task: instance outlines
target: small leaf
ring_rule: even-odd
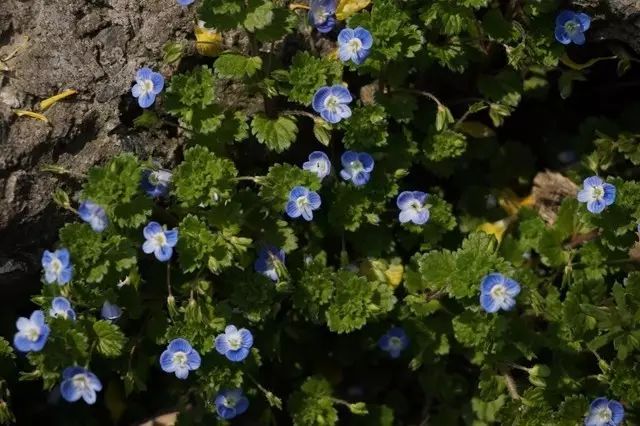
[[[249,57],[238,54],[224,54],[217,59],[214,65],[217,73],[221,76],[227,78],[235,78],[239,79],[253,76],[262,66],[262,59],[259,57]]]
[[[326,146],[328,146],[330,142],[331,138],[331,127],[326,121],[319,119],[315,119],[314,124],[313,131],[314,135],[319,142]]]
[[[120,355],[126,339],[119,327],[105,320],[100,320],[93,324],[93,329],[97,337],[97,350],[106,357],[116,357]]]
[[[298,130],[296,123],[295,118],[287,116],[281,116],[275,119],[270,119],[265,114],[259,113],[254,116],[251,124],[252,132],[260,143],[264,144],[271,150],[278,152],[282,152],[288,148],[295,141]]]
[[[182,44],[178,42],[169,42],[163,46],[163,62],[166,64],[170,64],[174,63],[178,61],[182,58],[184,52],[184,48]]]

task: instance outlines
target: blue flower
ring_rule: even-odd
[[[577,198],[579,202],[587,203],[587,209],[592,213],[598,214],[602,212],[606,207],[614,203],[616,196],[616,189],[614,185],[606,183],[598,176],[593,176],[584,180],[583,185],[583,189],[578,193]]]
[[[180,4],[182,6],[187,6],[193,3],[196,0],[177,0],[178,4]]]
[[[243,394],[242,389],[234,389],[232,390],[222,390],[216,395],[214,403],[215,403],[217,413],[222,419],[229,420],[246,412],[249,406],[249,401]]]
[[[618,401],[612,400],[602,397],[592,400],[588,414],[584,421],[584,426],[617,426],[622,423],[624,416],[624,408]]]
[[[324,152],[318,151],[314,151],[308,156],[308,161],[304,162],[302,168],[307,171],[311,172],[317,175],[320,180],[329,175],[331,170],[331,163],[328,157]]]
[[[371,173],[374,167],[374,161],[370,154],[364,153],[359,153],[351,151],[346,151],[341,158],[343,169],[340,174],[343,179],[347,181],[351,180],[357,187],[365,184],[369,181]]]
[[[161,354],[159,362],[162,370],[168,373],[175,373],[176,377],[180,379],[185,379],[189,376],[189,371],[198,369],[201,364],[201,358],[198,352],[190,345],[188,341],[182,338],[178,338],[171,341],[165,351]]]
[[[65,248],[61,248],[52,253],[47,250],[44,251],[41,262],[45,272],[45,281],[49,284],[56,282],[60,285],[63,285],[67,283],[71,280],[73,273],[72,266],[70,262],[70,256],[69,251]]]
[[[158,222],[151,222],[143,229],[143,234],[146,239],[142,247],[143,251],[148,254],[153,253],[159,261],[167,261],[172,257],[173,249],[177,243],[178,239],[178,229],[168,230],[164,230]]]
[[[330,32],[334,27],[336,23],[336,19],[335,15],[337,6],[336,4],[336,0],[311,0],[309,13],[308,16],[310,24],[314,26],[319,32],[324,33]]]
[[[31,318],[21,317],[17,319],[16,326],[18,330],[14,337],[14,345],[17,350],[21,352],[37,352],[43,349],[51,330],[44,320],[44,313],[40,310],[34,310],[30,317]]]
[[[313,210],[317,210],[321,204],[321,199],[319,194],[301,186],[296,186],[291,191],[289,195],[289,200],[285,209],[288,216],[292,218],[297,218],[301,216],[307,221],[311,221],[313,218]]]
[[[101,309],[101,315],[103,319],[107,320],[112,321],[116,320],[121,317],[122,313],[122,309],[118,305],[110,303],[109,301],[105,301]]]
[[[139,105],[143,108],[148,108],[153,104],[157,95],[163,90],[164,84],[164,77],[159,73],[153,71],[147,67],[143,67],[137,71],[135,79],[136,83],[132,88],[131,92],[134,97],[138,98]]]
[[[521,289],[519,283],[499,273],[491,273],[484,277],[481,282],[481,288],[480,303],[483,309],[489,313],[494,313],[501,309],[507,311],[512,309],[515,305],[515,297],[519,294]]]
[[[69,301],[64,297],[56,297],[52,300],[52,304],[49,313],[50,317],[59,318],[74,320],[76,319],[76,315]]]
[[[253,337],[250,331],[244,328],[238,330],[234,325],[230,325],[225,328],[225,333],[218,335],[215,339],[215,347],[218,353],[227,357],[230,361],[237,362],[243,361],[248,355],[253,344]]]
[[[101,232],[108,226],[108,221],[105,210],[100,206],[91,201],[87,200],[82,202],[78,209],[78,213],[80,218],[84,221],[90,224],[92,229],[97,232]]]
[[[167,170],[144,170],[142,175],[141,186],[142,188],[149,196],[154,198],[158,197],[167,196],[172,178],[172,173]]]
[[[393,327],[384,335],[379,339],[378,344],[379,348],[384,351],[388,352],[392,358],[398,358],[403,350],[407,347],[409,343],[409,339],[404,330],[400,327]]]
[[[352,61],[359,66],[368,56],[373,43],[373,39],[369,31],[361,27],[357,27],[354,29],[346,28],[341,31],[338,36],[339,57],[342,62]]]
[[[397,205],[400,210],[399,219],[401,223],[411,222],[418,225],[421,225],[427,222],[430,216],[429,208],[425,204],[428,194],[418,191],[405,191],[400,193],[397,199]]]
[[[348,89],[341,85],[335,85],[330,87],[326,86],[319,89],[313,97],[312,106],[315,111],[320,114],[323,119],[330,123],[334,124],[339,122],[343,119],[350,117],[352,113],[350,108],[347,104],[351,102],[353,99]]]
[[[260,249],[258,257],[255,262],[254,265],[255,270],[269,278],[273,281],[278,281],[279,277],[278,270],[278,263],[284,266],[285,258],[285,251],[272,246]]]
[[[578,45],[583,45],[585,42],[585,37],[584,32],[588,30],[592,19],[587,15],[583,13],[576,13],[572,11],[565,10],[560,12],[556,19],[555,34],[555,38],[561,43],[566,45],[572,42]]]
[[[74,366],[65,369],[62,374],[62,380],[60,387],[60,391],[63,398],[69,402],[75,402],[82,398],[88,404],[94,404],[97,396],[96,393],[102,390],[102,383],[94,373],[82,367]]]

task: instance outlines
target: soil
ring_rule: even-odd
[[[173,70],[162,66],[162,47],[169,40],[184,40],[193,36],[189,33],[195,18],[195,8],[183,8],[174,0],[4,0],[0,12],[0,118],[0,288],[13,287],[14,283],[25,282],[35,272],[32,282],[37,287],[39,254],[55,242],[58,227],[68,218],[66,213],[51,202],[52,192],[60,186],[71,194],[78,188],[77,176],[123,151],[131,151],[143,158],[156,158],[165,166],[172,166],[179,140],[166,131],[132,131],[122,123],[132,119],[124,116],[142,112],[129,93],[136,70],[142,66],[150,66],[168,76]],[[38,111],[38,102],[66,89],[75,89],[79,93],[56,104],[45,112],[49,123],[26,117],[17,117],[12,110],[17,108]],[[71,174],[63,175],[42,171],[42,167],[53,164],[69,170]],[[18,291],[28,293],[30,285],[23,286]]]

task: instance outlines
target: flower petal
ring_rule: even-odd
[[[481,293],[489,293],[495,285],[502,284],[506,278],[502,274],[498,273],[490,273],[483,278],[480,285],[481,289]]]
[[[63,381],[60,386],[60,391],[61,395],[66,401],[70,402],[74,402],[79,400],[82,394],[78,388],[74,384],[73,380],[69,378]]]
[[[604,193],[603,198],[607,206],[608,206],[614,203],[616,196],[616,190],[615,186],[611,184],[605,183],[603,186]]]
[[[372,48],[373,42],[373,38],[370,32],[362,27],[358,27],[354,29],[354,35],[361,40],[362,44],[362,49],[368,50]]]
[[[604,181],[598,176],[592,176],[587,178],[586,178],[583,183],[584,187],[586,188],[591,187],[595,187],[600,186],[604,184]]]
[[[351,94],[347,88],[341,85],[335,85],[330,88],[330,93],[337,98],[340,103],[344,104],[352,102],[353,99]]]
[[[201,364],[201,358],[198,352],[194,350],[191,350],[187,355],[187,364],[190,370],[195,370],[199,368]]]
[[[494,313],[498,311],[499,309],[499,305],[489,293],[482,293],[480,296],[480,302],[481,306],[486,312],[490,313]]]
[[[291,218],[299,218],[302,213],[298,205],[295,201],[288,201],[286,205],[285,210],[286,214]]]
[[[340,31],[337,40],[340,45],[344,45],[348,43],[355,37],[355,35],[354,30],[353,30],[349,28],[345,28]]]
[[[225,355],[230,349],[226,335],[222,334],[219,334],[215,339],[215,347],[217,352],[223,355]]]
[[[396,202],[397,206],[402,210],[403,210],[409,207],[411,202],[415,199],[413,192],[409,191],[402,191],[398,196]]]
[[[568,22],[574,19],[576,15],[575,12],[567,10],[563,10],[557,15],[556,22],[556,26],[563,26]]]
[[[586,41],[585,35],[582,31],[578,31],[574,33],[569,35],[572,42],[576,44],[577,45],[583,45]]]
[[[564,26],[557,26],[556,25],[554,34],[556,39],[556,40],[562,44],[566,45],[570,44],[571,40],[571,39]]]
[[[146,92],[148,93],[143,93],[140,97],[136,98],[138,99],[138,103],[141,108],[147,108],[151,106],[154,103],[155,99],[155,94],[154,94],[150,92]]]
[[[579,23],[583,32],[586,31],[590,28],[591,20],[590,16],[584,13],[575,13],[575,18]]]
[[[158,94],[163,90],[164,86],[164,78],[161,73],[153,72],[150,79],[152,81],[153,85],[153,93],[157,95]]]
[[[181,338],[176,338],[169,343],[168,348],[169,351],[174,353],[177,352],[182,352],[187,353],[191,351],[192,347],[189,342],[185,339]]]
[[[157,222],[153,221],[147,224],[143,230],[143,234],[146,239],[152,239],[155,235],[160,233],[163,232],[162,226]]]
[[[590,200],[587,204],[587,208],[591,213],[598,214],[602,212],[605,208],[606,207],[606,203],[602,200]]]
[[[135,78],[137,81],[148,80],[150,79],[153,72],[149,67],[143,67],[138,70]]]
[[[329,87],[322,87],[315,93],[313,98],[312,105],[313,109],[317,112],[320,113],[325,110],[325,102],[331,91]]]
[[[367,153],[360,153],[358,156],[359,161],[361,162],[366,172],[370,172],[373,170],[374,166],[374,160],[372,156]]]
[[[171,229],[173,230],[168,230],[164,232],[165,237],[167,241],[167,245],[170,247],[174,247],[177,243],[178,239],[178,230],[176,229]]]
[[[238,362],[242,361],[247,357],[249,353],[249,349],[242,347],[240,349],[236,350],[231,350],[229,351],[225,354],[228,359],[234,362]]]
[[[612,419],[611,419],[615,426],[616,425],[620,425],[624,418],[624,409],[622,405],[618,401],[612,400],[608,402],[608,408],[611,410],[612,414]]]
[[[161,246],[163,247],[158,247],[154,252],[156,259],[162,262],[165,262],[169,260],[172,256],[173,251],[172,247],[166,246]]]
[[[239,330],[239,333],[241,337],[241,343],[242,347],[244,347],[248,349],[252,347],[253,345],[253,338],[252,333],[248,330],[243,328]]]

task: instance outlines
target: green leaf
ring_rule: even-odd
[[[102,319],[93,324],[93,329],[97,337],[97,343],[96,347],[99,353],[107,357],[112,358],[119,356],[122,352],[123,347],[126,340],[125,336],[118,326]]]
[[[218,75],[222,77],[240,79],[247,77],[252,77],[262,66],[262,59],[259,57],[249,57],[238,54],[228,53],[227,54],[221,55],[215,62],[214,66]]]
[[[298,130],[295,118],[290,116],[280,116],[275,119],[271,119],[262,113],[257,113],[254,117],[251,123],[252,133],[260,143],[265,145],[271,150],[278,152],[282,152],[290,147],[296,138]]]
[[[194,147],[185,151],[185,159],[175,170],[173,175],[174,193],[184,207],[213,206],[230,197],[235,185],[234,179],[237,173],[233,162],[227,159],[220,158],[206,148],[202,147]]]
[[[316,57],[305,51],[295,53],[288,71],[277,78],[283,82],[284,88],[289,100],[309,106],[315,93],[322,87],[342,83],[342,78],[343,68],[340,62],[332,60],[325,56],[321,57]]]
[[[264,3],[254,9],[246,15],[244,22],[244,26],[248,32],[255,32],[256,30],[264,28],[272,22],[274,17],[274,13],[273,10],[274,6],[271,1],[265,1]],[[253,1],[249,3],[258,3],[257,1]]]
[[[318,376],[314,376],[306,379],[300,390],[293,393],[289,401],[288,407],[293,421],[294,426],[333,426],[338,422],[337,410],[333,407],[332,390],[328,381],[322,377]]]

